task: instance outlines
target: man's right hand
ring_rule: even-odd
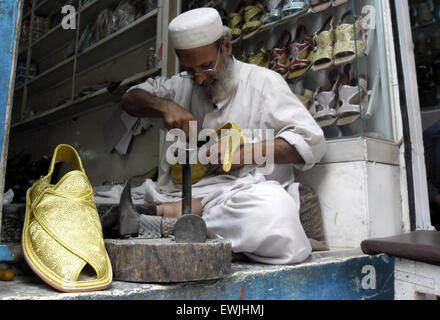
[[[195,120],[193,116],[190,112],[169,100],[164,109],[163,114],[163,120],[165,127],[169,130],[176,128],[184,131],[188,140],[189,138],[189,122]]]
[[[185,133],[188,140],[189,138],[189,121],[193,121],[194,117],[191,113],[170,100],[156,97],[141,89],[135,89],[123,95],[121,102],[121,107],[129,114],[136,117],[147,117],[162,118],[166,129],[170,130],[175,128],[183,130]]]

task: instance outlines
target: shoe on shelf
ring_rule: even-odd
[[[289,45],[289,52],[288,56],[289,66],[289,72],[288,79],[293,80],[298,78],[305,74],[305,72],[310,69],[313,57],[313,42],[312,38],[308,36],[306,27],[301,24],[297,28],[295,38]]]
[[[340,23],[336,28],[335,33],[336,40],[334,52],[335,56],[335,65],[337,66],[350,63],[360,56],[364,54],[366,50],[366,33],[362,26],[361,17],[354,17],[351,10],[345,13],[341,18]]]
[[[283,17],[287,16],[296,17],[305,13],[309,8],[309,1],[307,0],[286,0],[286,1],[282,9],[282,13]]]
[[[232,31],[231,30],[232,36],[231,43],[233,44],[239,41],[242,37],[243,32],[242,30],[245,22],[244,17],[244,9],[245,3],[242,1],[240,1],[235,11],[229,15],[229,24]]]
[[[304,82],[303,80],[299,80],[289,84],[289,86],[291,90],[302,103],[306,108],[312,116],[314,116],[316,112],[316,110],[314,106],[314,92],[304,87]]]
[[[270,53],[268,52],[265,44],[264,41],[260,41],[255,48],[255,49],[254,53],[250,54],[248,58],[248,62],[262,67],[269,68],[270,62]]]
[[[244,10],[244,18],[245,22],[242,29],[243,33],[243,41],[251,37],[257,33],[263,24],[266,12],[264,6],[260,3],[256,2],[255,4],[246,6]]]
[[[291,41],[291,33],[285,29],[280,36],[277,42],[274,46],[270,51],[271,61],[269,68],[281,74],[285,80],[287,78],[289,69],[288,66],[288,55],[289,45]]]
[[[309,0],[309,4],[312,12],[317,13],[325,10],[329,8],[332,4],[333,0]]]
[[[266,7],[267,11],[265,15],[264,22],[266,24],[276,21],[282,18],[282,9],[284,5],[285,0],[267,0],[266,3]]]
[[[348,2],[348,0],[333,0],[332,2],[332,6],[335,7],[342,5]]]
[[[325,85],[317,89],[314,95],[314,97],[316,112],[314,118],[320,127],[326,127],[331,125],[335,123],[337,119],[337,115],[336,110],[338,103],[338,89],[341,79],[340,73],[336,68],[329,73],[328,78],[328,83]]]
[[[417,20],[419,25],[424,25],[432,22],[433,20],[433,13],[432,2],[430,1],[426,1],[426,0],[417,3],[417,12],[418,12],[417,16],[418,20]]]
[[[334,22],[335,18],[333,16],[329,16],[324,22],[321,28],[315,33],[314,40],[314,50],[312,63],[312,67],[313,71],[318,71],[330,68],[334,63],[334,49],[335,37]]]
[[[337,112],[337,125],[341,126],[349,124],[359,119],[362,113],[364,117],[368,107],[368,83],[366,77],[361,76],[358,81],[353,73],[351,64],[347,64],[344,68],[344,72],[342,76],[342,81],[338,91],[339,95],[339,106]]]

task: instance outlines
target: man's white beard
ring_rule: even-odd
[[[206,87],[202,86],[202,89],[208,97],[213,103],[217,103],[219,101],[227,95],[229,95],[234,85],[234,81],[233,62],[232,58],[223,53],[223,61],[222,68],[218,74],[212,78],[216,79],[213,84]]]

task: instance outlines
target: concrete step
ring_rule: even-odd
[[[61,300],[84,299],[88,300],[111,299],[181,300],[337,300],[361,300],[378,299],[385,300],[394,298],[394,259],[386,255],[370,256],[363,254],[360,249],[333,249],[326,252],[314,252],[304,263],[290,266],[279,266],[237,262],[232,263],[232,275],[219,280],[169,284],[148,284],[114,281],[109,289],[102,291],[78,294],[70,293],[61,293],[51,288],[36,276],[17,276],[13,282],[1,282],[0,299],[36,299]]]

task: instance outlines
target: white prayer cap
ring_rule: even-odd
[[[170,23],[168,28],[170,40],[174,47],[176,49],[180,50],[196,48],[208,45],[213,43],[222,37],[224,33],[224,27],[220,16],[217,10],[213,8],[199,8],[185,12],[173,19]]]

